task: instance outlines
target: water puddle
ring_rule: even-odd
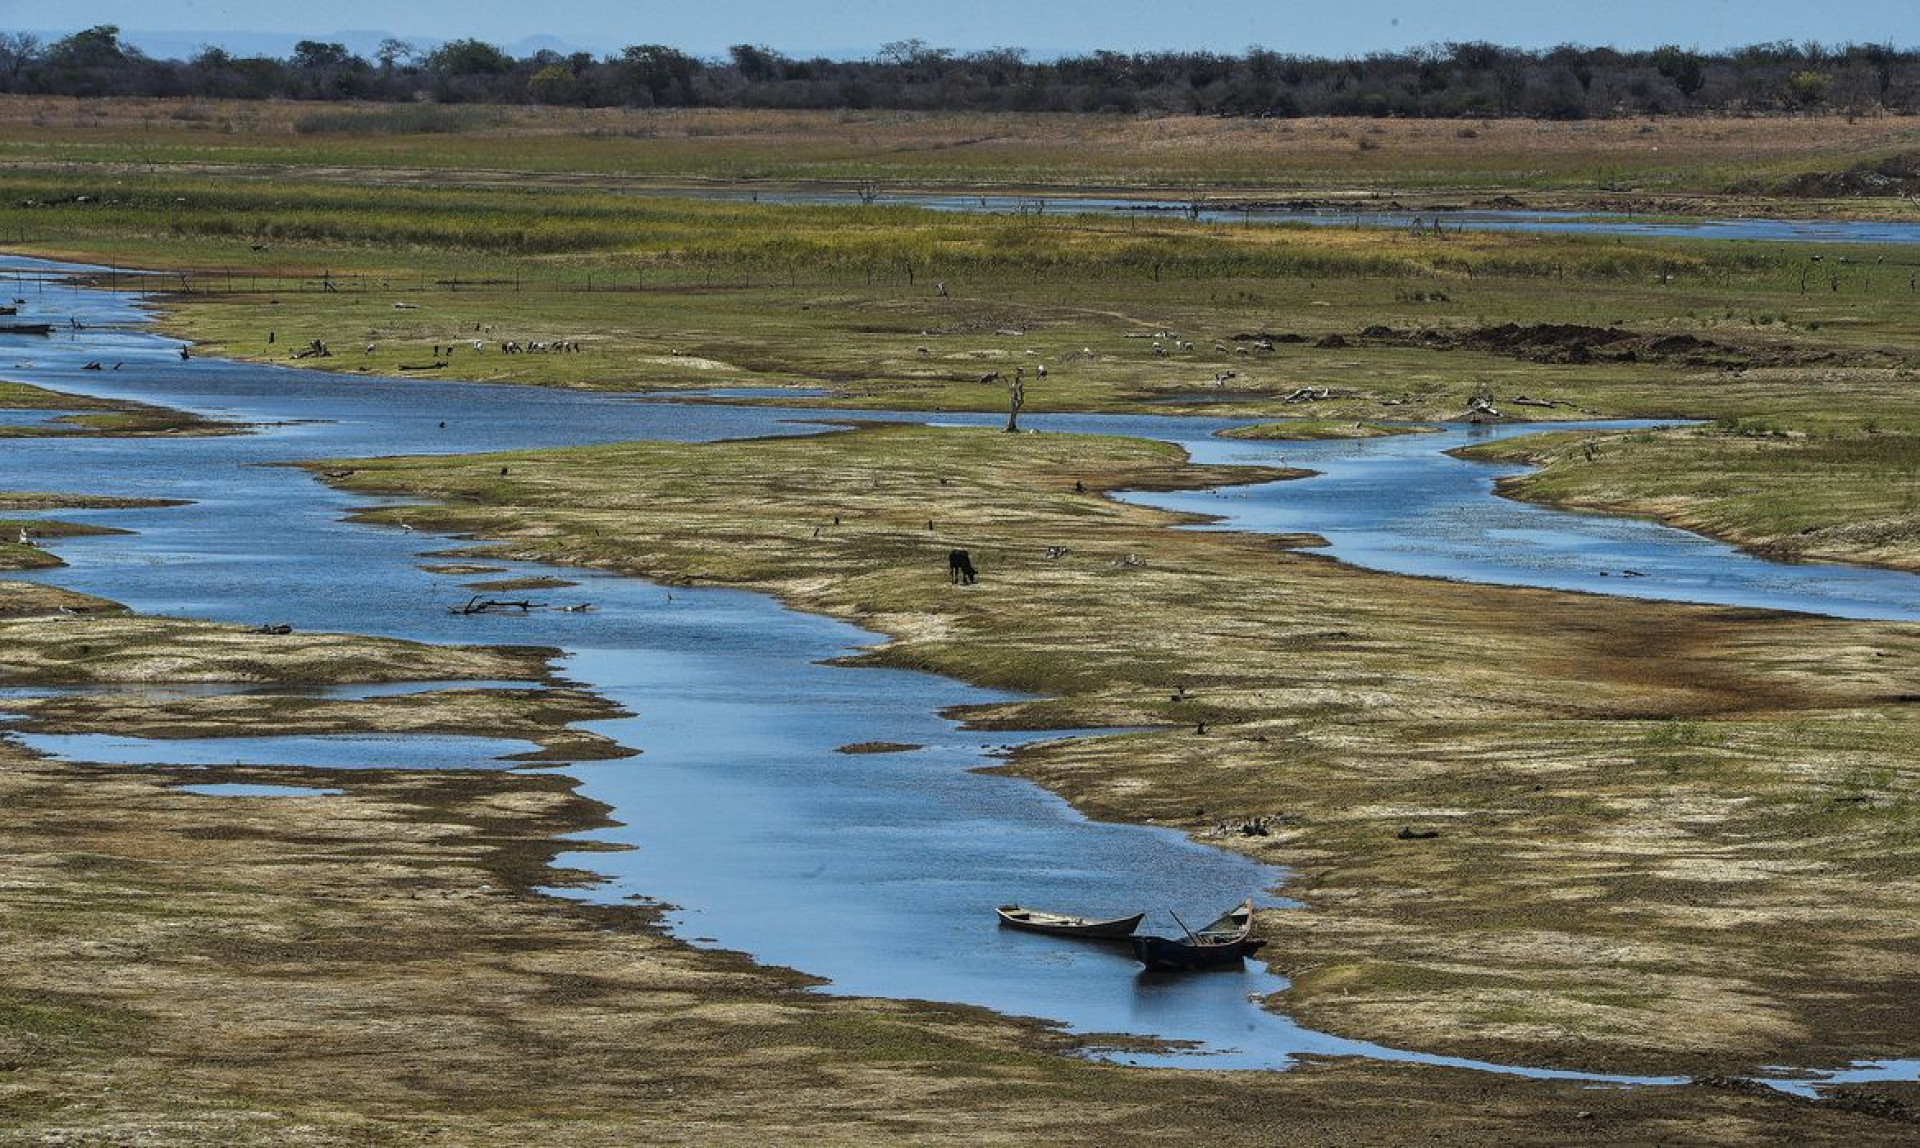
[[[32,751],[65,761],[130,766],[193,766],[274,765],[343,770],[378,769],[420,770],[509,769],[522,764],[506,759],[511,755],[539,752],[539,745],[524,740],[435,734],[350,734],[204,738],[152,738],[113,734],[52,734],[15,731],[5,735]]]
[[[1844,1068],[1825,1070],[1769,1069],[1774,1075],[1763,1075],[1755,1078],[1758,1082],[1786,1093],[1815,1100],[1833,1088],[1850,1084],[1896,1082],[1920,1082],[1920,1060],[1885,1060],[1881,1061],[1857,1061]]]
[[[343,795],[344,791],[339,789],[299,786],[243,783],[209,783],[177,786],[179,791],[203,796],[233,798],[305,798]]]
[[[1847,220],[1657,217],[1624,213],[1490,208],[1437,208],[1415,211],[1358,201],[1351,205],[1298,206],[1278,201],[1213,199],[1179,200],[1073,195],[987,195],[887,190],[882,205],[918,207],[937,211],[976,214],[1113,214],[1190,219],[1213,224],[1355,227],[1399,230],[1440,228],[1447,231],[1479,231],[1736,240],[1802,244],[1920,244],[1920,223],[1901,220]],[[857,191],[824,189],[808,191],[683,189],[653,192],[695,198],[719,198],[775,204],[854,206],[862,202]]]

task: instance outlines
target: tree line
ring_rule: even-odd
[[[1257,117],[1321,116],[1594,118],[1699,112],[1754,113],[1797,111],[1920,113],[1920,51],[1884,45],[1768,43],[1711,53],[1670,46],[1642,50],[1573,46],[1529,51],[1482,42],[1448,43],[1340,59],[1290,54],[1256,46],[1242,53],[1100,51],[1040,60],[1015,47],[960,52],[913,40],[890,42],[869,60],[800,59],[762,45],[737,44],[721,58],[701,58],[661,44],[632,45],[607,55],[542,51],[518,58],[482,39],[460,39],[428,48],[389,38],[369,59],[333,42],[301,40],[286,58],[235,55],[212,46],[187,59],[152,59],[123,41],[116,26],[101,25],[47,42],[25,33],[0,33],[0,92],[29,94],[570,105],[574,106],[1180,113]]]

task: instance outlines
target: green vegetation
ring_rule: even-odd
[[[0,380],[0,409],[78,411],[35,425],[0,425],[0,438],[81,436],[92,437],[136,437],[157,435],[234,433],[241,428],[173,410],[134,402],[103,400]]]

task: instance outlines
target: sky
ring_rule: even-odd
[[[205,43],[261,52],[304,38],[345,41],[363,52],[387,35],[430,43],[472,36],[504,46],[546,46],[604,52],[632,43],[666,43],[701,55],[717,55],[736,42],[763,43],[794,56],[869,57],[885,41],[914,38],[959,51],[998,46],[1024,47],[1041,56],[1092,50],[1200,49],[1237,52],[1255,43],[1282,52],[1342,56],[1447,41],[1487,40],[1529,48],[1571,43],[1644,47],[1668,43],[1710,49],[1774,40],[1887,43],[1920,47],[1920,0],[1216,0],[699,0],[510,0],[132,0],[0,0],[0,29],[60,34],[97,24],[118,24],[127,40],[156,55],[182,55]]]

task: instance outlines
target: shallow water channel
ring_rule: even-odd
[[[1649,216],[1624,213],[1490,208],[1441,208],[1416,211],[1357,202],[1350,206],[1295,206],[1277,200],[1204,198],[1198,202],[1167,199],[1063,195],[963,194],[888,190],[877,203],[973,214],[1114,214],[1137,217],[1198,220],[1205,223],[1401,229],[1438,226],[1446,230],[1605,235],[1808,244],[1920,244],[1920,221],[1899,219],[1849,220]],[[740,200],[772,204],[851,205],[863,202],[855,190],[660,189],[649,194]]]
[[[645,400],[637,396],[337,375],[178,356],[176,343],[148,333],[134,297],[50,285],[34,289],[35,310],[84,324],[50,338],[0,337],[0,375],[56,389],[151,402],[258,425],[256,434],[213,438],[16,440],[0,444],[0,488],[190,499],[190,506],[51,514],[137,532],[51,541],[69,567],[20,575],[119,600],[142,612],[448,642],[552,645],[567,651],[564,674],[635,713],[589,726],[642,753],[626,760],[561,767],[622,824],[589,836],[633,848],[563,857],[607,878],[584,898],[659,900],[679,936],[830,978],[829,992],[961,1002],[1055,1020],[1079,1033],[1131,1033],[1183,1043],[1164,1053],[1116,1052],[1130,1062],[1279,1069],[1301,1054],[1375,1057],[1622,1083],[1615,1079],[1429,1056],[1313,1033],[1256,1004],[1286,986],[1256,961],[1234,973],[1173,977],[1144,975],[1122,954],[999,929],[991,909],[1009,900],[1100,914],[1150,909],[1149,930],[1175,931],[1168,908],[1203,918],[1252,893],[1271,906],[1285,873],[1156,827],[1092,823],[1036,785],[973,771],[1032,735],[965,731],[939,712],[1004,696],[924,674],[820,664],[878,636],[738,590],[674,588],[589,571],[487,560],[511,573],[563,576],[579,585],[540,593],[555,603],[593,602],[593,612],[454,617],[445,608],[468,596],[461,577],[419,569],[451,540],[342,521],[358,500],[275,463],[315,458],[812,433],[822,412]],[[1183,443],[1200,458],[1311,464],[1321,478],[1151,500],[1209,511],[1252,529],[1318,530],[1341,558],[1426,574],[1595,589],[1611,567],[1644,567],[1633,592],[1891,618],[1915,618],[1920,581],[1904,574],[1775,565],[1661,526],[1524,508],[1490,497],[1493,469],[1439,454],[1475,431],[1323,444],[1225,442],[1209,436],[1234,420],[1038,415],[1036,428],[1144,435]],[[347,768],[509,767],[520,744],[426,737],[180,740],[12,735],[26,744],[76,760],[138,764],[289,763]],[[907,753],[848,755],[837,747],[876,740],[923,746]],[[1920,1062],[1846,1070],[1912,1078]],[[938,415],[939,422],[992,425],[997,416]],[[80,369],[92,359],[124,363],[111,375]]]

